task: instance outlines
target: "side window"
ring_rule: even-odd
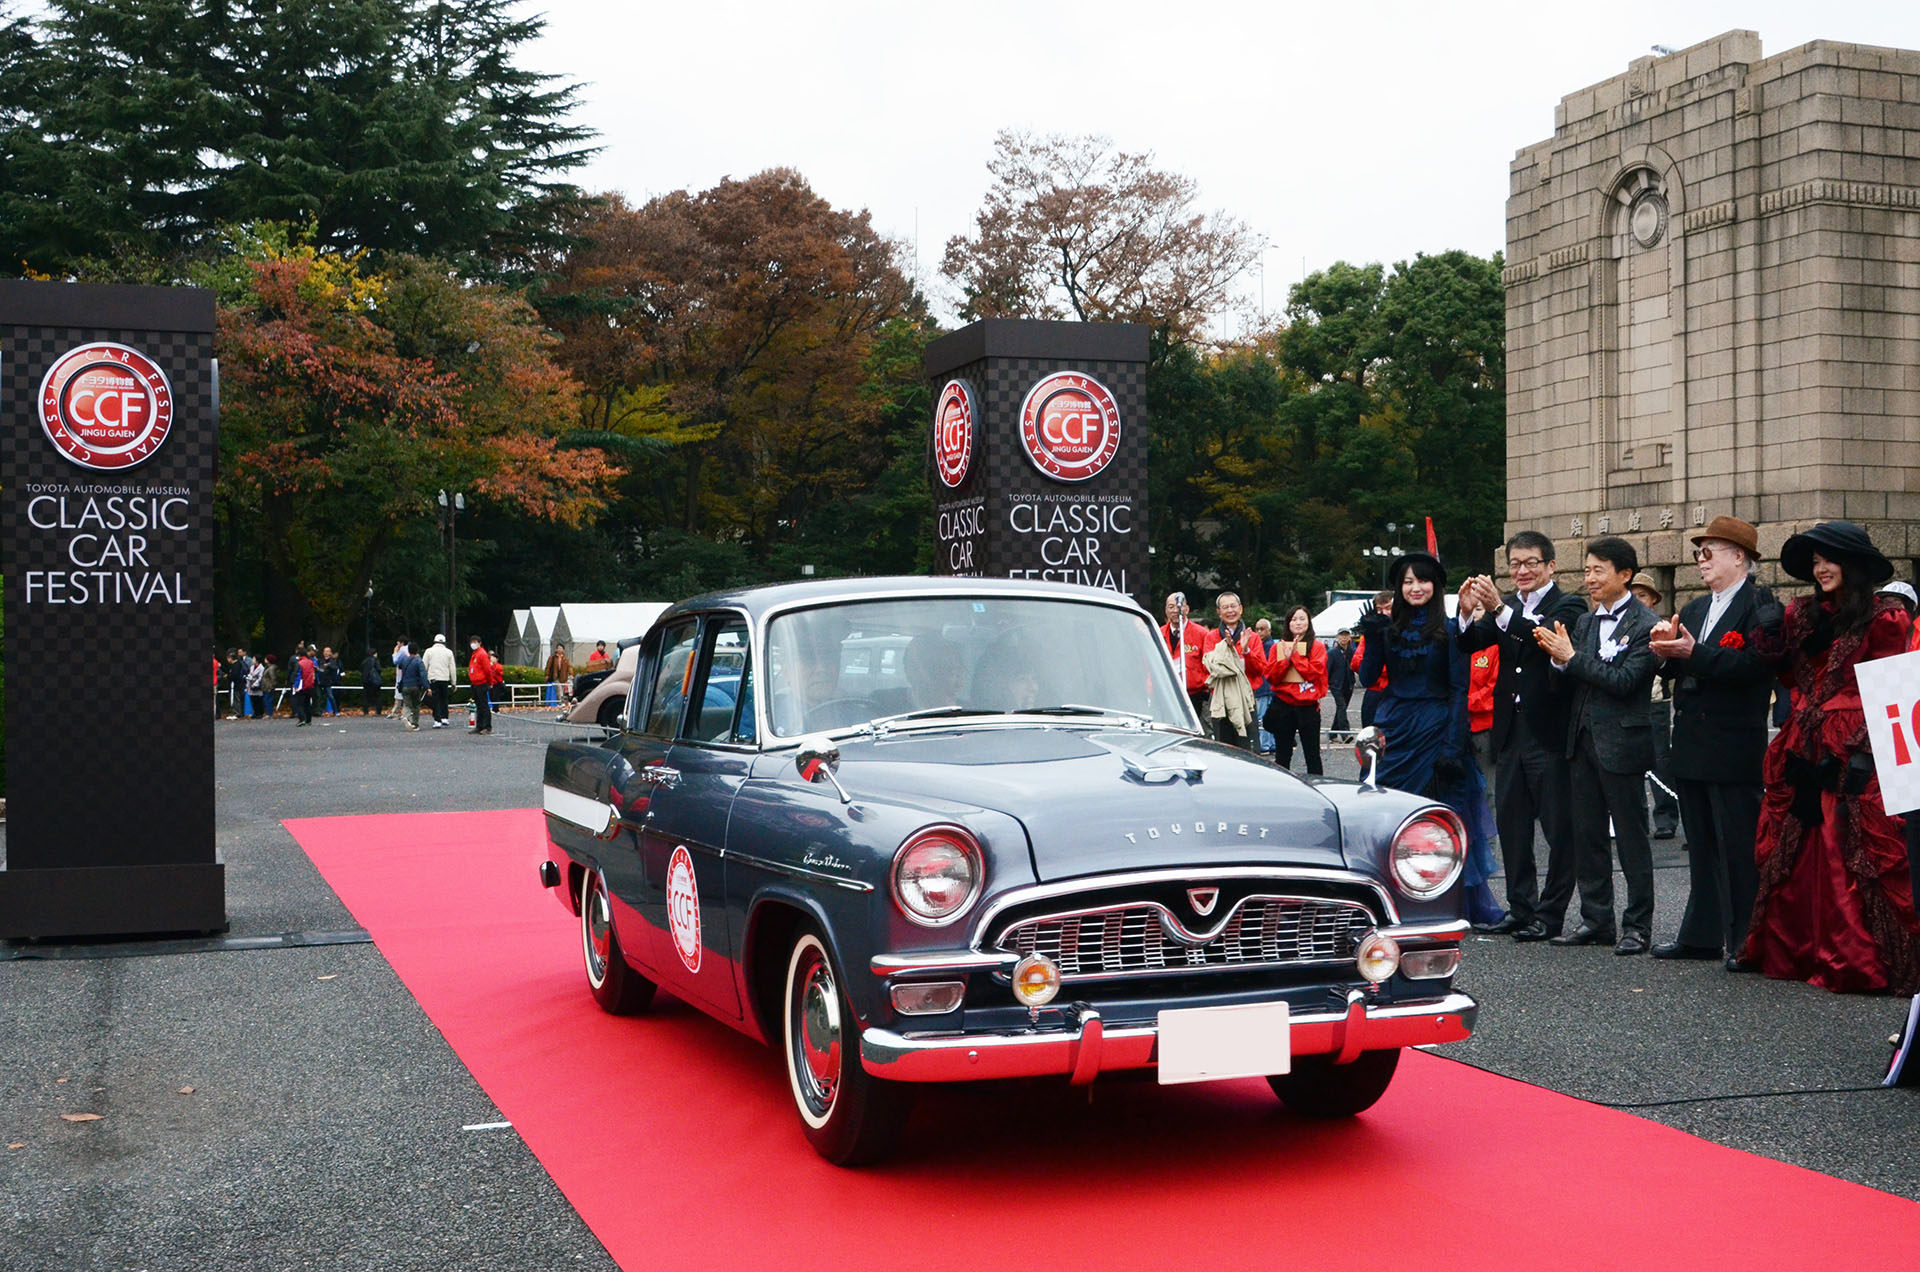
[[[687,690],[694,668],[694,655],[697,645],[698,619],[690,618],[667,627],[663,634],[649,701],[650,705],[645,728],[640,731],[651,737],[670,739],[677,733],[687,698]]]
[[[698,741],[752,744],[754,733],[748,669],[748,632],[743,618],[711,619],[694,697],[694,708],[687,715],[684,736]]]

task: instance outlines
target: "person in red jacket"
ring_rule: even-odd
[[[476,735],[491,734],[491,689],[494,682],[494,664],[480,639],[475,637],[470,640],[470,659],[468,669],[470,692],[472,697],[474,722],[471,732]]]
[[[1166,622],[1160,628],[1161,639],[1177,671],[1183,675],[1185,689],[1200,721],[1203,732],[1210,732],[1208,709],[1208,690],[1209,676],[1203,664],[1204,655],[1218,642],[1212,630],[1191,621],[1185,593],[1175,591],[1166,598]]]
[[[1313,635],[1311,615],[1305,606],[1295,604],[1282,615],[1280,631],[1266,674],[1274,696],[1267,710],[1266,729],[1275,737],[1275,763],[1283,769],[1291,766],[1294,738],[1297,733],[1309,775],[1323,775],[1320,747],[1320,700],[1328,691],[1326,647]]]
[[[1239,654],[1249,685],[1250,694],[1258,696],[1264,687],[1268,660],[1265,643],[1254,628],[1243,621],[1243,605],[1237,593],[1225,592],[1216,597],[1215,607],[1220,623],[1214,643],[1227,643]],[[1214,721],[1218,739],[1258,754],[1260,724],[1257,718],[1248,719],[1248,735],[1240,735],[1231,722],[1222,716]]]

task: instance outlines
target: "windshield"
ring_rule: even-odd
[[[878,598],[781,614],[769,624],[767,649],[772,735],[785,738],[857,725],[878,718],[950,707],[986,714],[1074,707],[1140,715],[1162,724],[1191,728],[1188,703],[1149,624],[1137,614],[1098,604],[1048,598]]]

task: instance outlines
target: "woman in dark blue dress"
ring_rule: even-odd
[[[1366,612],[1359,626],[1366,638],[1359,680],[1372,685],[1384,670],[1387,680],[1372,722],[1386,737],[1377,772],[1379,784],[1443,802],[1460,816],[1470,835],[1465,871],[1468,919],[1477,924],[1497,923],[1505,916],[1486,881],[1495,869],[1485,789],[1471,746],[1467,698],[1470,672],[1468,656],[1445,612],[1446,576],[1442,564],[1430,554],[1413,552],[1396,559],[1388,572],[1393,600],[1390,613]]]

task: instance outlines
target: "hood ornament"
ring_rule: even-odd
[[[1378,759],[1386,744],[1386,735],[1377,726],[1368,726],[1361,729],[1354,737],[1356,759],[1364,770],[1361,782],[1363,789],[1374,790],[1379,789],[1376,777]]]
[[[1194,887],[1187,890],[1187,897],[1191,906],[1196,914],[1201,917],[1210,916],[1217,904],[1220,893],[1220,887]]]

